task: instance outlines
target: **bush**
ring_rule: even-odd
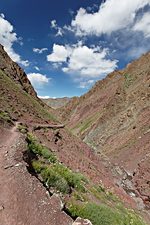
[[[62,164],[56,163],[58,164],[53,165],[53,170],[55,171],[63,177],[67,182],[69,186],[76,189],[80,191],[85,191],[84,184],[84,183],[88,181],[84,178],[84,176],[78,173],[75,173],[73,172]]]
[[[39,174],[40,173],[42,172],[43,169],[44,171],[45,167],[40,161],[32,161],[32,166],[35,172]]]
[[[43,164],[42,162],[38,161],[32,161],[32,166],[36,173],[40,174],[42,178],[44,183],[47,184],[48,187],[52,187],[57,191],[64,193],[69,193],[69,186],[66,180],[62,177],[55,171],[54,172],[53,168],[49,167],[48,166]]]
[[[88,203],[80,205],[75,204],[71,204],[68,206],[68,210],[70,214],[74,217],[78,217],[79,216],[83,218],[89,219],[92,223],[94,225],[144,225],[146,224],[139,219],[136,215],[126,210],[125,213],[120,211],[116,209],[113,209],[106,205],[98,205],[94,203]]]
[[[8,113],[6,112],[0,111],[0,120],[10,123],[12,122],[12,121]]]
[[[29,151],[30,151],[38,155],[43,157],[43,158],[48,160],[50,163],[54,163],[57,162],[57,159],[55,155],[48,149],[42,145],[38,143],[34,136],[32,134],[28,134],[27,138],[28,146]]]
[[[125,87],[128,88],[133,82],[133,77],[129,74],[124,74],[125,82]]]
[[[17,128],[20,132],[24,134],[27,133],[27,127],[23,125],[19,124]]]
[[[44,182],[48,184],[49,187],[53,187],[57,190],[63,193],[68,193],[70,190],[70,188],[74,188],[81,191],[85,191],[84,183],[88,181],[81,175],[81,174],[73,172],[62,164],[60,164],[57,160],[56,156],[52,153],[45,147],[38,143],[36,139],[32,134],[28,134],[27,138],[28,146],[28,150],[34,153],[39,156],[43,157],[43,158],[48,160],[53,165],[47,165],[39,161],[33,161],[32,164],[34,170],[41,175]]]

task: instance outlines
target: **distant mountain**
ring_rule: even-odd
[[[62,98],[49,98],[45,99],[41,98],[41,100],[47,104],[49,106],[55,109],[61,108],[62,107],[66,105],[71,99],[72,98],[64,97]]]

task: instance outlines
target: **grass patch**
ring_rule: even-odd
[[[53,188],[57,191],[64,193],[68,193],[75,189],[81,192],[85,192],[85,184],[87,183],[87,179],[82,175],[80,173],[76,173],[72,171],[64,165],[60,163],[54,154],[48,149],[44,146],[40,144],[32,134],[28,134],[27,136],[28,148],[29,151],[34,153],[37,156],[41,158],[39,160],[35,160],[32,162],[32,166],[36,173],[40,174],[43,180],[48,186],[48,187]]]
[[[134,80],[132,76],[133,75],[128,74],[124,74],[125,82],[125,87],[127,88],[132,84]]]
[[[27,136],[28,148],[28,150],[36,154],[37,155],[41,156],[45,159],[46,159],[51,163],[56,163],[57,161],[57,159],[55,155],[48,149],[44,146],[38,143],[36,139],[33,135],[29,133]]]
[[[79,133],[81,134],[85,132],[86,130],[90,128],[90,127],[100,116],[99,112],[96,112],[95,114],[89,117],[82,121],[82,124],[81,122],[77,124],[73,129],[72,127],[72,131],[78,130],[79,128]]]
[[[28,131],[27,127],[25,125],[19,124],[17,127],[17,128],[21,133],[26,134]]]
[[[36,172],[41,175],[42,178],[44,182],[49,188],[53,188],[54,190],[62,193],[65,194],[69,193],[70,189],[70,188],[66,180],[58,173],[51,167],[43,164],[42,162],[37,161],[33,161],[32,164],[33,167]]]
[[[85,183],[87,183],[88,182],[82,174],[73,172],[68,168],[66,167],[62,164],[56,163],[58,164],[56,164],[52,166],[53,170],[62,176],[67,182],[70,187],[82,192],[85,192],[85,186],[84,188]]]
[[[78,204],[70,203],[67,208],[69,212],[73,217],[77,217],[79,216],[83,218],[89,219],[92,223],[94,225],[145,225],[145,223],[141,221],[141,219],[137,217],[134,213],[126,209],[125,213],[116,209],[110,208],[109,206],[101,204],[98,205],[98,204],[87,202],[89,203]]]
[[[0,120],[6,122],[11,123],[12,121],[8,113],[3,111],[0,111]]]

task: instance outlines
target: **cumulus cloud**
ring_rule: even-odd
[[[37,48],[33,48],[33,52],[37,53],[42,54],[43,52],[49,50],[46,48],[40,48],[42,49]]]
[[[150,37],[150,13],[148,12],[146,13],[145,13],[141,19],[137,21],[133,28],[134,32],[135,31],[143,32],[143,33],[146,38]]]
[[[31,73],[27,74],[27,76],[31,83],[34,87],[35,89],[39,89],[43,87],[48,84],[51,79],[52,78],[49,78],[45,75],[38,73]]]
[[[82,46],[77,46],[72,49],[72,52],[69,58],[68,64],[66,68],[65,66],[63,69],[64,72],[71,73],[78,73],[81,77],[85,77],[92,78],[100,77],[100,75],[108,74],[108,73],[113,71],[117,66],[117,62],[116,60],[112,60],[106,59],[107,53],[107,49],[105,49],[101,50],[99,47],[95,48],[90,48],[84,45]]]
[[[47,56],[47,60],[50,62],[65,62],[68,56],[68,52],[66,48],[62,45],[60,45],[54,44],[53,47],[53,52],[51,54]]]
[[[100,78],[116,69],[117,67],[117,60],[111,60],[107,58],[108,54],[108,49],[102,49],[98,46],[89,47],[85,45],[84,46],[82,42],[78,42],[77,44],[71,45],[64,45],[66,46],[58,45],[54,44],[52,54],[48,55],[47,60],[51,62],[56,64],[56,65],[61,63],[62,71],[71,75],[74,81],[79,83],[81,88],[85,88],[93,83],[95,79]]]
[[[20,55],[15,52],[13,48],[13,44],[20,41],[20,38],[18,38],[16,32],[15,34],[14,29],[10,22],[6,20],[4,14],[0,14],[0,42],[4,47],[6,51],[12,59],[12,60],[25,66],[27,66],[29,65],[29,61],[27,60],[22,60]]]
[[[109,73],[117,68],[117,59],[126,57],[126,59],[132,59],[149,50],[149,45],[146,43],[149,41],[150,33],[150,15],[148,11],[150,4],[150,0],[128,0],[124,1],[118,0],[104,0],[98,8],[96,4],[94,7],[81,8],[78,10],[71,23],[63,26],[62,29],[64,35],[72,34],[70,35],[75,35],[75,39],[80,39],[84,40],[84,44],[82,43],[63,45],[54,44],[52,52],[47,57],[47,59],[56,69],[61,68],[63,72],[69,74],[75,82],[77,82],[80,88],[85,88],[93,84],[98,79],[104,78]],[[58,30],[58,26],[56,20],[52,20],[51,23],[51,28]],[[102,40],[104,34],[105,42]],[[90,36],[96,36],[92,39]]]
[[[114,31],[125,28],[132,25],[136,16],[136,14],[138,10],[149,4],[150,6],[150,1],[148,0],[128,0],[124,1],[116,0],[107,0],[106,2],[102,3],[98,11],[93,13],[88,13],[84,8],[80,8],[75,18],[72,22],[72,26],[75,30],[77,35],[91,35],[93,34],[98,36],[104,33],[109,34]]]

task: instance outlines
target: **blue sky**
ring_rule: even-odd
[[[123,68],[126,64],[142,55],[144,53],[150,50],[150,0],[107,0],[103,1],[93,0],[57,0],[53,1],[47,0],[38,1],[32,0],[1,0],[0,7],[0,42],[13,60],[20,64],[27,74],[30,80],[37,92],[39,96],[61,97],[66,96],[79,96],[88,91],[96,81],[104,78],[109,73],[114,70]]]

